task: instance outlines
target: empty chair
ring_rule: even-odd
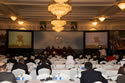
[[[18,77],[18,75],[22,75],[26,73],[25,72],[23,69],[16,69],[11,72],[16,76],[14,77]]]
[[[46,68],[43,68],[39,70],[38,71],[39,76],[41,74],[46,74],[50,75],[50,70]]]
[[[66,68],[69,69],[74,67],[75,65],[75,61],[73,60],[73,56],[69,55],[68,57],[67,55],[67,60],[65,64],[66,64]]]

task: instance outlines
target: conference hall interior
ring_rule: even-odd
[[[125,0],[0,0],[0,83],[124,83],[125,81]]]

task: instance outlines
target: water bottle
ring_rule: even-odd
[[[60,75],[59,80],[62,80],[62,77]]]
[[[25,80],[24,76],[23,78],[22,76],[22,80]]]

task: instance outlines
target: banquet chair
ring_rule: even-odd
[[[35,59],[35,63],[38,64],[40,61],[40,59]]]
[[[28,71],[30,72],[37,67],[37,65],[31,62],[26,64],[28,67]]]
[[[68,74],[60,73],[61,80],[69,80],[70,78],[70,76]]]
[[[70,69],[76,66],[73,64],[66,64],[66,69]]]
[[[24,80],[32,80],[32,77],[31,76],[27,74],[23,74]]]
[[[8,72],[11,72],[11,70],[14,64],[12,63],[7,63],[7,66]]]
[[[18,77],[18,75],[22,75],[25,74],[25,70],[21,69],[16,69],[11,72],[16,76],[14,77]]]
[[[48,74],[41,74],[36,77],[37,80],[41,80],[49,78],[51,76]]]
[[[95,81],[97,82],[93,82],[96,83],[103,83],[100,81]]]
[[[1,82],[0,83],[13,83],[9,81],[3,81]]]
[[[65,65],[63,64],[56,64],[55,67],[55,69],[65,69]]]
[[[125,61],[120,61],[121,66],[123,66],[125,63]]]
[[[50,75],[50,70],[46,68],[43,68],[39,70],[38,71],[39,76],[41,74],[46,74]]]
[[[100,64],[107,64],[107,62],[105,61],[101,61]]]
[[[70,79],[73,79],[74,80],[76,75],[78,74],[78,68],[72,68],[70,71]]]

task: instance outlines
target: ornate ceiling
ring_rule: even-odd
[[[62,18],[63,19],[70,21],[88,21],[93,20],[99,16],[101,15],[105,15],[108,16],[107,21],[125,21],[125,11],[121,11],[116,5],[116,2],[119,0],[70,0],[71,5],[72,3],[73,8],[72,12],[71,12],[67,15]],[[0,0],[0,20],[3,21],[10,21],[10,15],[14,14],[15,15],[16,15],[22,19],[29,21],[33,21],[37,22],[42,21],[49,21],[53,19],[56,19],[56,17],[52,15],[52,14],[48,12],[48,4],[52,1],[50,0]]]

